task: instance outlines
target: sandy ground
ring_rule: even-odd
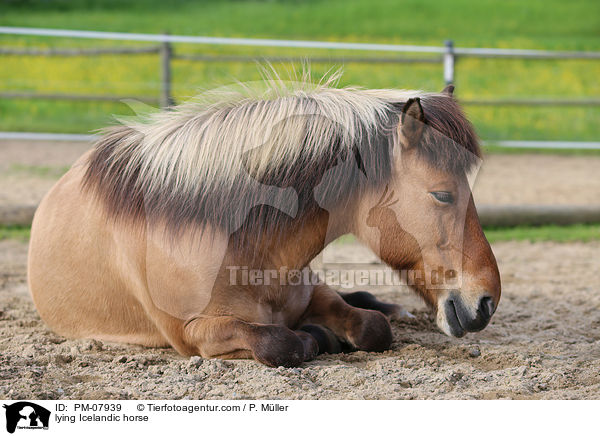
[[[29,297],[26,282],[26,243],[0,240],[0,398],[65,399],[242,399],[491,399],[504,398],[527,399],[600,399],[600,280],[597,274],[600,267],[600,242],[572,244],[511,242],[494,245],[503,279],[503,297],[492,322],[484,331],[456,340],[439,332],[418,299],[401,289],[380,288],[372,290],[382,298],[402,304],[416,315],[416,320],[393,323],[395,340],[390,351],[382,353],[359,352],[336,355],[324,355],[295,369],[267,368],[253,361],[225,361],[182,358],[170,349],[153,349],[88,340],[67,340],[51,332],[39,318]],[[346,244],[334,246],[333,254],[368,261],[371,254],[362,247]]]
[[[474,187],[474,198],[478,204],[494,205],[499,204],[600,204],[600,156],[562,156],[525,154],[523,155],[491,155],[486,157],[476,179]],[[91,146],[87,143],[59,142],[40,142],[0,141],[0,204],[37,204],[54,183],[64,169],[69,166]]]
[[[72,142],[51,142],[35,141],[31,142],[0,140],[0,206],[4,204],[38,204],[45,194],[53,185],[64,170],[75,162],[92,145],[88,143]]]

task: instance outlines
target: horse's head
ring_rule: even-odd
[[[500,278],[495,258],[481,228],[466,173],[477,163],[479,151],[472,128],[453,99],[450,90],[445,95],[411,99],[403,106],[397,130],[397,139],[393,156],[394,164],[392,177],[386,187],[363,198],[357,223],[357,234],[377,252],[384,261],[398,270],[408,271],[409,283],[437,313],[437,323],[440,329],[449,335],[460,337],[469,332],[482,330],[488,323],[498,304],[501,291]],[[460,145],[458,141],[472,141],[473,149]],[[431,119],[428,119],[427,109],[431,108]]]

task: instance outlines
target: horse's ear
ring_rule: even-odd
[[[455,86],[451,84],[448,84],[441,92],[442,94],[446,94],[450,96],[453,96]]]
[[[402,110],[400,130],[403,138],[401,141],[403,148],[410,148],[416,145],[420,141],[423,131],[424,125],[426,121],[424,112],[419,97],[408,99]]]

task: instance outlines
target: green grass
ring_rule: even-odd
[[[8,169],[8,173],[23,175],[45,178],[53,179],[57,179],[63,175],[69,170],[70,166],[61,166],[59,167],[47,166],[29,165],[17,164],[12,164]]]
[[[488,0],[381,0],[375,3],[370,0],[175,1],[59,0],[0,0],[0,25],[157,33],[166,30],[174,34],[346,41],[438,45],[450,38],[462,47],[499,47],[565,50],[600,50],[600,2],[593,0],[566,2],[559,0],[498,1]],[[108,55],[94,58],[1,56],[0,90],[140,96],[157,96],[159,91],[158,57],[154,55],[126,56]],[[517,98],[534,97],[579,98],[600,96],[600,62],[585,60],[521,60],[464,58],[457,61],[456,85],[458,98]],[[467,111],[483,139],[596,140],[600,139],[600,107],[490,107],[468,106]],[[120,103],[78,102],[58,102],[38,100],[0,100],[0,130],[71,132],[88,132],[110,123],[112,114],[130,114],[128,107]],[[347,64],[341,85],[351,85],[439,90],[443,87],[441,64]],[[259,76],[256,65],[241,63],[196,63],[179,60],[173,62],[174,94],[179,102],[205,88],[230,83],[235,80],[257,80]],[[301,56],[316,55],[328,56],[360,54],[313,50],[187,45],[175,45],[175,51],[206,54],[287,55]],[[133,43],[55,38],[0,36],[0,46],[86,46],[137,45]],[[317,76],[335,65],[330,63],[312,65]],[[290,65],[279,65],[282,70]]]
[[[450,2],[438,0],[381,0],[377,2],[349,0],[211,1],[176,0],[167,2],[160,0],[131,1],[111,0],[96,1],[92,0],[4,0],[1,4],[3,25],[58,28],[62,27],[101,30],[143,32],[155,33],[169,30],[174,33],[231,36],[246,36],[307,39],[341,39],[438,44],[446,38],[454,38],[458,45],[515,46],[528,46],[536,48],[585,49],[599,46],[600,5],[596,1],[514,0],[454,0]]]
[[[592,225],[584,225],[562,226],[551,225],[535,227],[494,228],[488,228],[483,230],[490,243],[513,240],[537,242],[544,241],[569,242],[578,241],[588,242],[594,240],[600,240],[600,225],[596,224]]]
[[[503,147],[495,145],[488,145],[483,147],[484,155],[489,154],[538,154],[553,155],[576,156],[589,156],[596,157],[600,156],[600,150],[594,149],[555,149],[531,148],[509,147]]]
[[[18,240],[24,242],[28,242],[30,235],[30,227],[18,226],[0,226],[0,240],[11,239]]]

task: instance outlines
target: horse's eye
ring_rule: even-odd
[[[445,204],[451,204],[454,202],[454,198],[452,194],[450,192],[444,191],[433,191],[435,192],[431,192],[431,195],[438,201]]]

